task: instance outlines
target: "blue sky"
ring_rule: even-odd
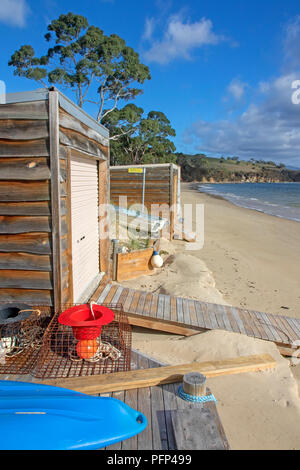
[[[38,56],[46,51],[47,44],[43,37],[50,21],[69,11],[86,16],[89,22],[101,28],[105,34],[116,33],[140,54],[141,61],[150,67],[152,79],[143,86],[144,93],[134,102],[146,111],[159,110],[165,113],[176,130],[177,135],[174,141],[179,152],[192,153],[204,152],[210,155],[237,155],[241,158],[258,158],[300,166],[300,106],[292,103],[292,83],[300,78],[300,4],[295,0],[231,0],[189,1],[175,0],[84,0],[39,0],[0,0],[1,80],[5,81],[7,92],[35,89],[38,85],[25,79],[14,77],[12,68],[6,66],[11,54],[23,44],[32,44]],[[93,109],[85,108],[92,113]]]

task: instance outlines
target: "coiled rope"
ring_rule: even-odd
[[[183,400],[195,403],[205,403],[210,401],[217,402],[217,401],[214,395],[213,394],[205,396],[196,396],[185,393],[183,389],[183,386],[181,385],[178,390],[178,394]]]

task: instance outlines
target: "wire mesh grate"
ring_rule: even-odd
[[[43,343],[40,349],[33,374],[36,378],[60,378],[77,377],[111,373],[130,370],[132,338],[131,329],[126,315],[125,315],[121,304],[100,304],[114,312],[114,320],[109,324],[102,326],[100,337],[95,340],[78,341],[75,337],[71,326],[59,324],[58,319],[60,312],[56,313],[46,330],[43,337]],[[88,355],[85,350],[80,349],[85,342],[85,347],[90,346],[91,351]],[[61,310],[62,312],[75,305],[65,304]]]
[[[51,312],[50,307],[41,306],[35,307],[31,307],[27,305],[15,303],[0,303],[0,374],[22,375],[26,375],[31,373],[35,366],[42,343],[44,333],[51,320]]]

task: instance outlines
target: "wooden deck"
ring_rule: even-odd
[[[141,412],[146,416],[148,424],[145,430],[140,434],[122,442],[107,447],[106,450],[160,450],[164,451],[171,450],[207,450],[230,450],[229,444],[222,424],[219,417],[216,404],[210,401],[204,404],[190,403],[183,400],[178,396],[177,391],[180,383],[169,383],[171,384],[160,385],[102,394],[96,396],[106,396],[114,397],[126,403],[133,408]],[[184,423],[185,409],[187,412],[187,419],[191,419],[189,414],[191,409],[196,409],[198,413],[196,417],[196,424],[191,434],[192,438],[186,437],[186,443],[179,448],[176,441],[174,427],[174,418]],[[132,351],[131,360],[131,370],[156,368],[166,365],[136,351]],[[46,383],[29,375],[2,375],[0,380],[13,380],[27,382]],[[207,394],[212,393],[207,388]],[[80,379],[85,382],[86,377]]]
[[[289,317],[264,313],[228,306],[207,303],[190,299],[161,294],[153,294],[148,292],[127,288],[115,283],[108,283],[99,289],[95,300],[99,303],[117,303],[122,304],[131,324],[138,326],[184,335],[191,335],[200,331],[218,329],[239,333],[252,337],[273,342],[284,347],[291,347],[294,341],[300,340],[300,320]]]
[[[178,411],[187,411],[193,409],[202,410],[206,413],[209,413],[210,421],[210,428],[215,427],[217,439],[211,439],[206,432],[200,432],[202,428],[201,424],[205,426],[205,423],[201,423],[201,415],[197,426],[191,434],[197,439],[197,447],[193,450],[204,450],[207,446],[211,450],[230,450],[229,444],[227,439],[214,402],[208,402],[204,404],[190,403],[183,400],[178,396],[177,391],[180,384],[176,383],[128,390],[99,395],[114,397],[126,403],[144,414],[147,418],[148,424],[145,430],[140,434],[122,442],[113,445],[106,448],[106,450],[160,450],[164,451],[171,450],[188,450],[190,442],[188,438],[183,448],[179,448],[176,441],[173,422],[174,415]],[[133,351],[131,369],[144,369],[160,367],[165,365],[138,352]]]

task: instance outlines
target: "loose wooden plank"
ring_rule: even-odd
[[[127,390],[172,383],[182,382],[183,376],[189,372],[199,372],[203,374],[208,378],[224,375],[228,375],[258,371],[269,369],[276,366],[276,361],[268,354],[246,356],[227,359],[220,361],[211,361],[199,363],[186,364],[174,366],[168,366],[156,368],[135,370],[127,372],[118,372],[103,376],[92,376],[81,378],[52,379],[41,382],[83,392],[84,393],[104,393],[112,391]]]
[[[50,255],[36,255],[25,253],[0,253],[0,270],[7,270],[11,269],[16,270],[25,270],[32,271],[30,270],[41,271],[52,271],[52,263]]]
[[[7,182],[5,181],[0,181],[0,199],[3,203],[5,201],[10,202],[19,201],[23,202],[30,201],[46,201],[50,200],[50,186],[48,181],[14,181],[16,180]]]
[[[199,408],[187,410],[172,410],[171,415],[175,439],[176,444],[176,448],[178,451],[183,450],[189,451],[190,450],[224,450],[224,443],[216,424],[214,416],[209,409],[203,407],[200,410]]]
[[[199,333],[199,331],[192,329],[181,324],[176,323],[172,322],[167,322],[161,319],[157,319],[151,316],[147,317],[131,314],[127,310],[127,314],[129,322],[132,325],[155,330],[162,331],[183,336],[191,336]]]

